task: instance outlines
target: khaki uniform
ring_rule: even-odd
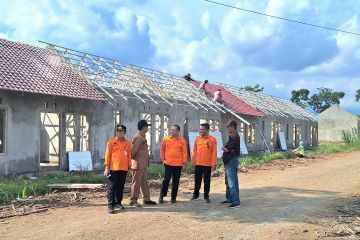
[[[147,169],[149,165],[148,152],[148,146],[147,141],[144,135],[143,135],[138,131],[135,135],[132,141],[132,160],[131,162],[132,176],[131,197],[130,202],[133,203],[137,202],[141,190],[142,195],[143,197],[143,201],[150,201],[150,193],[148,184]]]

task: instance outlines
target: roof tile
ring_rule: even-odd
[[[0,89],[7,90],[25,92],[68,97],[95,100],[106,100],[96,89],[66,63],[63,58],[58,55],[50,49],[36,47],[25,44],[9,41],[4,39],[0,39]]]

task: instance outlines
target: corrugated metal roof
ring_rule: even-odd
[[[221,89],[222,94],[222,98],[224,102],[224,105],[229,108],[236,113],[259,117],[266,116],[266,114],[259,110],[246,103],[246,102],[242,100],[235,95],[228,91],[223,87],[219,85],[215,84],[211,84],[209,83],[207,84],[206,85],[206,91],[213,97],[214,92],[218,90],[219,89]],[[194,86],[199,87],[201,83],[200,81],[195,81],[193,82]]]

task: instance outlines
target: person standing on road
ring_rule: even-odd
[[[108,207],[109,213],[114,213],[115,210],[123,210],[124,208],[121,203],[123,198],[123,194],[124,186],[126,179],[127,173],[130,167],[131,161],[131,145],[129,141],[125,139],[126,131],[126,127],[123,125],[116,125],[116,136],[108,141],[105,154],[105,159],[104,163],[105,167],[104,176],[107,177],[107,189]]]
[[[195,186],[192,198],[189,200],[194,200],[199,198],[199,193],[201,186],[202,179],[204,178],[204,200],[206,203],[210,203],[209,192],[210,192],[211,174],[212,167],[215,167],[217,162],[217,145],[216,140],[213,136],[209,135],[210,127],[208,123],[204,123],[200,125],[199,136],[196,137],[193,149],[192,156],[192,162],[195,166]]]
[[[156,202],[150,200],[150,192],[148,184],[147,170],[149,165],[148,158],[149,157],[147,140],[146,139],[146,134],[149,129],[148,127],[152,124],[148,124],[146,120],[140,120],[138,123],[138,131],[135,135],[132,141],[132,159],[131,163],[132,175],[131,196],[130,201],[130,206],[142,207],[138,202],[139,195],[141,190],[142,195],[143,199],[143,203],[146,205],[156,205]]]
[[[237,125],[236,121],[232,120],[227,123],[227,129],[229,136],[229,138],[225,146],[222,148],[223,152],[223,156],[222,156],[225,168],[225,173],[226,195],[226,200],[221,203],[229,204],[228,208],[233,208],[240,207],[240,202],[238,176],[238,169],[240,153],[240,137],[237,131]]]
[[[167,196],[168,189],[171,178],[172,178],[171,202],[173,205],[176,201],[178,190],[181,173],[182,170],[185,170],[186,164],[188,157],[186,140],[180,136],[180,126],[174,124],[171,128],[171,135],[164,138],[161,145],[160,154],[160,159],[163,161],[165,169],[165,174],[160,193],[159,202],[160,204],[164,203],[163,198]]]

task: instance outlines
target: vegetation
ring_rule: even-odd
[[[102,173],[90,172],[92,173],[50,173],[33,180],[22,177],[14,179],[7,179],[0,181],[0,204],[9,202],[14,200],[18,198],[24,198],[30,196],[35,196],[47,194],[51,191],[47,186],[48,184],[59,183],[104,183],[105,181]]]
[[[256,86],[245,86],[240,88],[243,90],[255,92],[262,92],[264,91],[264,87],[262,87],[258,84],[254,85]]]
[[[308,105],[310,91],[306,89],[302,88],[303,89],[295,90],[294,90],[291,92],[292,96],[290,100],[303,108],[306,108]]]
[[[356,100],[355,98],[356,102],[359,102],[360,100],[360,90],[359,88],[356,92],[356,97],[355,95]]]
[[[345,97],[345,93],[343,92],[338,92],[331,90],[333,89],[327,88],[322,87],[317,89],[319,92],[309,97],[310,92],[306,89],[294,90],[291,92],[292,96],[291,101],[295,103],[304,108],[307,107],[311,107],[315,112],[320,113],[325,110],[331,106],[336,104],[340,104],[340,100]]]

